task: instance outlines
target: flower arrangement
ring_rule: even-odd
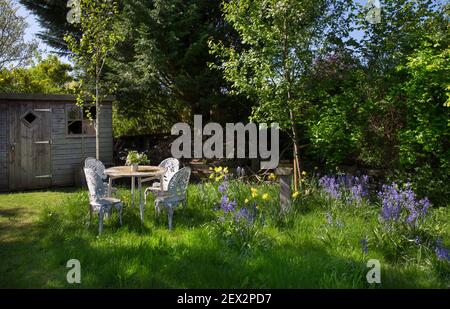
[[[138,151],[132,150],[133,151],[129,151],[126,157],[126,163],[125,163],[127,166],[131,166],[132,171],[137,171],[138,165],[145,165],[150,163],[150,161],[145,153],[139,153]]]

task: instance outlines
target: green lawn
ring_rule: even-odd
[[[297,209],[286,219],[269,219],[255,229],[252,240],[244,243],[236,243],[226,231],[221,234],[215,226],[219,211],[214,211],[214,203],[219,201],[214,186],[191,185],[189,189],[189,201],[187,209],[178,209],[174,216],[174,231],[167,231],[167,218],[163,215],[157,217],[149,201],[144,225],[140,224],[138,207],[131,208],[129,190],[121,188],[118,195],[125,201],[124,226],[119,227],[116,215],[106,221],[103,236],[97,236],[97,219],[91,227],[87,227],[87,193],[77,190],[22,193],[0,195],[0,288],[19,287],[53,288],[68,287],[95,287],[198,288],[365,288],[371,287],[392,288],[442,288],[449,287],[447,268],[438,267],[432,258],[393,259],[382,250],[372,244],[373,228],[379,223],[374,209],[367,210],[337,211],[333,215],[340,220],[340,226],[327,224],[324,208],[320,206],[320,200],[313,196],[304,198],[293,206]],[[81,285],[71,285],[66,282],[66,264],[69,259],[78,259],[81,263]],[[368,259],[379,259],[381,263],[381,285],[371,285],[366,282],[367,264]],[[261,189],[270,194],[270,200],[262,205],[277,205],[277,188],[273,185],[264,185]],[[237,184],[233,190],[239,202],[249,194],[249,186]],[[438,216],[448,238],[448,212],[445,208]],[[369,250],[366,256],[361,249],[360,240],[369,234]]]

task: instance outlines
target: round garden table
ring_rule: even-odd
[[[164,174],[166,173],[166,168],[155,166],[138,166],[138,171],[132,171],[130,166],[115,166],[117,167],[112,167],[105,170],[105,174],[109,176],[108,189],[108,197],[111,194],[112,182],[115,179],[127,177],[131,178],[132,205],[134,208],[135,192],[135,181],[137,178],[138,184],[138,190],[140,198],[140,213],[141,221],[144,222],[144,211],[142,185],[143,182],[151,180],[159,180],[161,184],[163,183]],[[161,185],[161,190],[163,190],[163,186]]]

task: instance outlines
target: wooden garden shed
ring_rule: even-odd
[[[87,107],[81,108],[76,105],[74,96],[66,95],[10,94],[0,94],[0,191],[8,191],[37,189],[62,186],[71,186],[79,184],[82,164],[85,158],[90,156],[95,157],[95,130],[92,118],[96,118],[95,107]],[[102,104],[100,116],[100,159],[107,164],[113,161],[112,103],[112,98],[108,98]]]

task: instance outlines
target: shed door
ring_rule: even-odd
[[[49,104],[41,103],[35,103],[15,102],[9,105],[10,110],[9,114],[10,126],[10,156],[9,181],[11,190],[32,189],[43,188],[51,186],[52,182],[51,147],[51,110]]]

